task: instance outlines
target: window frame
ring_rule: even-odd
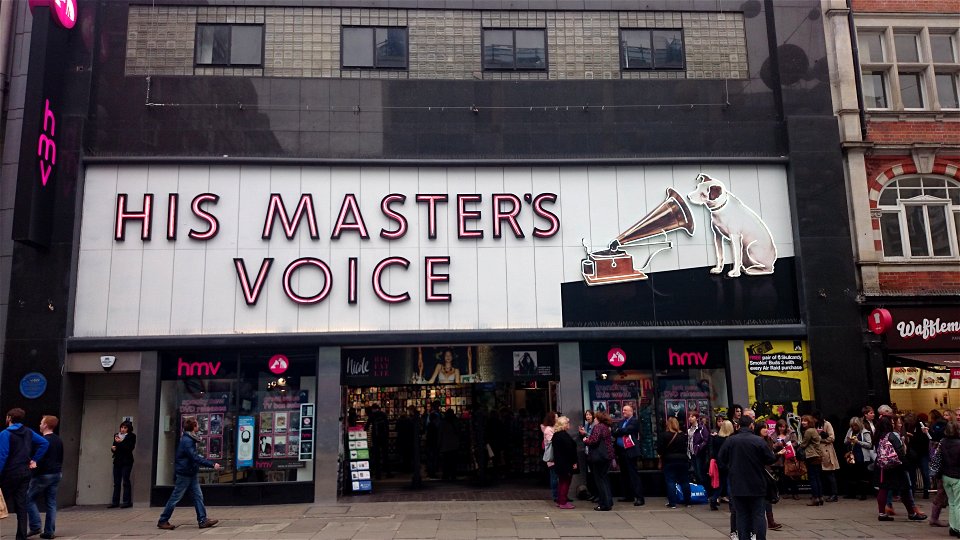
[[[340,30],[340,69],[349,71],[364,70],[389,71],[404,71],[409,70],[410,60],[409,35],[409,26],[401,26],[357,25],[341,25]],[[345,66],[344,59],[345,48],[344,43],[346,31],[352,29],[371,29],[372,51],[371,66]],[[377,30],[396,30],[401,28],[404,33],[404,46],[405,50],[403,66],[381,66],[377,65]]]
[[[201,23],[197,22],[195,26],[195,34],[193,59],[195,68],[236,68],[259,69],[264,68],[265,60],[265,48],[266,28],[264,23]],[[225,63],[201,63],[198,58],[201,30],[206,27],[227,27],[230,31],[230,51],[227,53],[232,53],[232,44],[233,27],[256,27],[260,29],[260,57],[258,63],[233,63],[229,60]]]
[[[920,262],[953,261],[960,260],[960,230],[957,230],[957,225],[960,221],[960,204],[955,204],[950,196],[950,190],[960,190],[960,181],[946,176],[930,174],[906,175],[897,177],[882,188],[877,198],[877,211],[881,214],[896,214],[899,231],[901,251],[899,255],[886,255],[886,245],[883,241],[881,231],[881,245],[880,254],[885,261]],[[930,225],[929,207],[943,207],[946,223],[946,231],[950,254],[946,255],[935,255],[933,234]],[[910,207],[922,207],[924,222],[925,249],[928,255],[913,255],[908,223],[908,211]],[[923,193],[928,189],[942,189],[937,187],[923,187],[923,179],[945,180],[945,199]],[[884,204],[879,201],[886,189],[897,189],[896,204]],[[901,189],[918,189],[922,194],[906,199],[900,198]],[[921,187],[901,186],[900,181],[919,179]]]
[[[549,72],[549,50],[547,29],[543,27],[484,27],[481,30],[481,43],[480,58],[482,71],[487,72],[525,72],[542,73]],[[518,31],[537,31],[542,33],[544,49],[543,67],[518,67],[517,62],[517,50],[516,39]],[[490,66],[486,64],[485,55],[487,40],[487,31],[506,31],[511,32],[512,40],[512,49],[513,63],[512,67]]]
[[[686,57],[685,34],[682,28],[628,28],[620,27],[618,34],[618,42],[620,58],[620,67],[621,71],[632,72],[654,71],[671,72],[677,72],[686,71]],[[656,48],[653,39],[653,33],[657,31],[672,31],[679,32],[680,36],[681,50],[681,67],[657,67],[656,62]],[[624,45],[624,32],[648,32],[651,46],[651,67],[628,67],[626,49]]]

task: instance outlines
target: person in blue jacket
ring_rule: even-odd
[[[199,426],[195,418],[189,418],[184,421],[184,431],[177,449],[175,461],[175,482],[173,491],[158,521],[158,529],[172,530],[177,527],[168,522],[176,506],[189,488],[193,496],[199,529],[214,527],[219,521],[215,519],[209,519],[206,515],[203,496],[197,476],[201,465],[220,470],[220,465],[207,460],[197,453],[197,445]]]
[[[0,432],[0,490],[4,495],[9,511],[17,515],[17,525],[16,540],[26,540],[28,532],[28,504],[27,497],[31,476],[31,469],[37,468],[37,463],[46,454],[49,444],[47,440],[22,424],[26,413],[22,408],[12,408],[6,415],[7,428]]]

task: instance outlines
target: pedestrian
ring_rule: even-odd
[[[925,413],[916,414],[910,413],[904,416],[904,433],[909,435],[906,440],[907,444],[907,459],[905,464],[908,468],[912,486],[914,491],[922,485],[922,497],[929,500],[931,485],[929,467],[930,459],[931,437],[927,424],[928,418]]]
[[[701,418],[699,411],[693,411],[689,413],[687,421],[688,425],[687,430],[687,448],[688,456],[692,465],[695,481],[706,489],[709,483],[708,468],[709,444],[710,435],[707,426],[707,418]]]
[[[134,461],[133,451],[136,445],[136,436],[133,431],[133,425],[131,421],[123,420],[114,436],[111,450],[113,457],[113,490],[112,501],[108,508],[127,508],[132,507],[132,493],[131,474]],[[121,504],[121,486],[123,496]]]
[[[742,406],[738,404],[734,404],[729,407],[729,418],[734,427],[735,431],[737,428],[738,430],[739,420],[743,415],[744,410]]]
[[[458,420],[452,408],[449,408],[444,412],[443,421],[440,426],[439,440],[440,448],[442,475],[443,480],[453,481],[457,477],[459,465],[458,460],[458,455],[460,447],[460,437],[458,425]]]
[[[370,463],[375,480],[380,480],[385,473],[389,479],[394,475],[390,472],[388,451],[389,439],[389,419],[378,403],[371,404],[367,425],[371,435]]]
[[[778,458],[773,468],[778,477],[778,488],[783,498],[789,492],[794,500],[798,500],[799,496],[798,481],[785,474],[784,456],[778,453]],[[776,421],[774,431],[771,435],[771,439],[775,442],[775,452],[778,452],[790,444],[795,447],[798,443],[796,434],[789,426],[786,420],[782,418]]]
[[[921,521],[927,518],[915,505],[908,478],[907,473],[902,463],[902,457],[906,452],[905,446],[901,438],[894,430],[894,424],[889,416],[883,415],[877,422],[877,441],[875,445],[877,449],[877,466],[880,488],[877,495],[877,500],[879,511],[878,521],[893,521],[894,517],[886,513],[888,493],[899,494],[902,502],[907,510],[909,519],[913,521]]]
[[[773,468],[777,462],[782,463],[783,457],[780,453],[783,449],[785,445],[777,443],[772,436],[773,432],[766,422],[755,422],[754,429],[754,433],[763,440],[774,455],[777,460],[772,464],[765,467],[765,471],[771,479],[776,479],[776,474]],[[780,523],[776,522],[773,511],[773,503],[768,496],[765,500],[765,508],[768,530],[779,530],[784,526]]]
[[[62,477],[63,445],[61,439],[54,432],[60,422],[56,416],[47,415],[42,417],[40,425],[40,434],[48,443],[48,450],[39,461],[31,479],[28,494],[29,537],[39,533],[41,539],[55,539],[57,507],[57,494],[58,486]],[[42,532],[40,514],[36,501],[39,496],[43,500],[46,517]]]
[[[583,439],[584,443],[589,449],[588,458],[598,490],[599,502],[594,511],[611,511],[613,506],[612,495],[608,475],[611,461],[614,455],[614,450],[610,426],[612,421],[607,413],[599,410],[595,414],[595,422],[591,434]]]
[[[556,419],[552,441],[554,456],[554,470],[558,478],[558,496],[556,504],[559,509],[575,509],[574,505],[569,502],[568,497],[573,474],[578,473],[577,454],[577,448],[576,443],[567,430],[570,426],[569,417],[561,416]]]
[[[667,493],[667,500],[666,507],[671,508],[676,508],[678,503],[678,492],[682,494],[683,504],[688,507],[690,503],[690,490],[688,478],[689,461],[687,453],[687,432],[681,432],[677,418],[672,416],[667,418],[665,431],[659,434],[657,448],[660,459],[660,467],[663,471]]]
[[[442,422],[441,403],[439,400],[434,400],[431,404],[429,413],[426,414],[425,423],[426,473],[428,478],[437,478],[439,475],[440,463],[440,430]]]
[[[172,530],[176,528],[169,520],[177,504],[188,490],[192,493],[199,529],[214,527],[219,520],[207,518],[203,495],[198,480],[199,466],[211,467],[218,471],[222,468],[220,464],[211,462],[197,453],[197,446],[199,426],[195,418],[187,418],[184,422],[184,432],[180,440],[175,457],[175,479],[174,488],[159,519],[157,527],[161,529]]]
[[[811,489],[811,500],[807,506],[822,506],[824,503],[822,495],[821,472],[822,457],[821,452],[821,439],[816,426],[816,419],[811,415],[803,415],[801,421],[802,439],[798,446],[798,456],[802,456],[805,462]]]
[[[637,460],[640,455],[640,448],[638,443],[640,439],[640,421],[635,417],[633,406],[624,404],[622,411],[622,420],[614,425],[612,432],[615,442],[615,450],[620,470],[624,478],[623,485],[624,495],[619,501],[624,502],[633,502],[634,506],[643,506],[645,502],[642,485],[637,465]]]
[[[950,422],[946,418],[948,411],[943,413],[935,409],[930,412],[931,428],[929,432],[931,435],[931,446],[934,452],[938,449],[945,435],[946,427]],[[929,521],[930,527],[945,527],[949,525],[938,520],[942,509],[947,507],[948,501],[942,479],[938,484],[937,490],[931,502],[931,512]]]
[[[736,527],[739,540],[751,540],[751,534],[755,535],[756,540],[766,540],[767,523],[765,513],[766,509],[767,483],[764,467],[775,462],[776,458],[766,443],[752,432],[753,419],[748,416],[742,416],[739,421],[740,431],[726,441],[720,451],[719,460],[729,471],[729,489],[736,515]]]
[[[590,495],[590,501],[595,502],[599,501],[597,486],[593,477],[593,471],[589,464],[589,448],[584,444],[584,450],[586,466],[585,471],[585,482],[587,491]],[[595,419],[594,411],[588,409],[584,413],[584,422],[578,429],[579,434],[581,439],[586,436],[590,435],[596,422]]]
[[[831,423],[822,416],[821,412],[814,412],[813,416],[816,418],[818,433],[820,436],[820,454],[822,459],[821,470],[822,485],[826,487],[825,491],[829,492],[829,496],[824,500],[827,502],[838,502],[838,487],[836,473],[840,466],[834,445],[836,438],[834,429]]]
[[[712,492],[710,498],[710,505],[711,511],[718,511],[720,502],[726,503],[730,501],[727,496],[728,471],[724,465],[718,461],[720,452],[727,439],[735,433],[732,422],[728,420],[724,420],[715,436],[711,437],[710,444],[712,460],[717,461],[717,470],[719,477],[719,487],[715,488],[711,486]]]
[[[26,412],[21,407],[8,410],[6,417],[7,428],[0,432],[0,490],[4,495],[9,512],[17,515],[17,525],[16,540],[26,540],[28,533],[28,503],[27,499],[32,470],[47,452],[49,445],[47,440],[23,425]]]
[[[956,422],[949,422],[945,428],[944,436],[938,449],[940,457],[939,467],[936,472],[938,477],[941,477],[949,500],[949,532],[951,536],[960,537],[960,425]]]
[[[542,437],[542,449],[544,453],[544,460],[547,464],[552,500],[556,503],[558,500],[558,480],[556,472],[554,469],[554,460],[548,459],[552,453],[552,441],[555,431],[555,426],[557,417],[556,413],[551,411],[546,414],[540,425]]]
[[[876,414],[872,406],[867,405],[862,408],[862,415],[861,419],[863,427],[870,435],[871,440],[875,440],[876,427],[874,421]]]
[[[854,463],[850,464],[850,483],[849,496],[864,500],[870,495],[872,490],[870,470],[875,460],[875,453],[871,433],[864,427],[860,418],[854,416],[850,421],[848,431],[845,436],[845,444],[854,457]]]

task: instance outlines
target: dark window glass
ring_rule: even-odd
[[[343,27],[342,32],[342,66],[346,68],[406,68],[408,59],[407,40],[407,29],[396,27]]]
[[[235,66],[262,66],[263,30],[262,25],[232,25],[218,24],[216,25],[198,25],[195,49],[195,62],[199,65]]]
[[[895,34],[894,39],[898,62],[919,62],[919,55],[917,43],[917,36],[914,34]]]
[[[885,84],[885,77],[884,72],[870,72],[863,75],[863,90],[865,106],[868,108],[888,108],[888,103]]]
[[[946,206],[936,205],[930,205],[926,207],[929,219],[930,230],[930,234],[934,256],[951,256],[951,251],[949,237],[948,222]]]
[[[951,63],[956,62],[956,59],[952,36],[943,34],[930,34],[930,41],[932,57],[933,62],[940,63]]]
[[[926,234],[927,226],[926,219],[924,215],[924,207],[920,205],[909,205],[905,207],[906,214],[907,230],[909,240],[911,256],[930,256]]]
[[[483,69],[498,69],[541,70],[546,69],[546,44],[545,31],[540,29],[528,30],[484,30],[483,43]]]
[[[864,63],[869,63],[884,62],[884,57],[882,43],[882,34],[878,32],[864,32],[859,34],[858,45],[860,57],[860,61]]]
[[[879,205],[896,205],[897,203],[898,195],[895,183],[883,189],[879,198]]]
[[[343,67],[373,67],[373,28],[344,28],[342,38],[342,63]]]
[[[377,28],[375,32],[376,38],[376,66],[382,68],[405,68],[407,65],[407,31],[403,28]]]
[[[941,108],[960,108],[960,97],[958,94],[957,75],[953,74],[937,73],[935,77],[936,81],[939,100]]]
[[[921,73],[901,73],[899,77],[901,96],[904,108],[920,108],[924,107],[921,89]]]
[[[892,212],[886,212],[881,215],[880,226],[881,224],[881,235],[884,255],[891,257],[903,257],[903,251],[900,226],[898,213]]]
[[[663,30],[630,29],[621,31],[621,56],[624,69],[683,69],[685,60],[682,36],[681,30]]]

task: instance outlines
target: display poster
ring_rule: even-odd
[[[754,409],[759,417],[786,417],[796,413],[799,402],[813,399],[809,351],[805,340],[745,340],[744,345],[744,352],[746,359],[747,382],[749,401],[749,406]]]
[[[890,384],[889,388],[892,390],[897,389],[917,389],[922,376],[920,368],[910,367],[892,367],[890,374]]]
[[[502,382],[547,381],[557,379],[557,348],[553,344],[521,347],[505,346],[383,348],[357,349],[342,349],[342,383],[349,386],[376,386],[417,384],[430,385]]]
[[[651,373],[629,372],[629,379],[621,380],[589,381],[588,390],[590,404],[589,408],[598,412],[607,412],[616,420],[622,419],[622,410],[625,405],[631,405],[634,409],[641,426],[641,437],[637,443],[641,451],[641,457],[647,459],[657,458],[655,441],[656,437],[655,414],[652,401],[653,391],[653,379]]]
[[[953,389],[960,388],[960,368],[954,368],[950,370],[951,377],[950,384],[950,388]]]
[[[296,445],[296,450],[299,457],[299,461],[303,462],[312,460],[313,456],[315,405],[312,403],[302,403],[300,407],[298,416],[295,422],[290,422],[290,429],[298,434],[295,441],[290,444]],[[369,455],[366,451],[361,459],[368,459]]]
[[[350,457],[348,464],[349,474],[351,485],[351,490],[355,493],[360,493],[372,491],[369,457],[369,450],[367,444],[367,434],[362,427],[352,427],[348,429],[348,450]]]
[[[181,400],[179,410],[181,417],[181,432],[184,432],[184,423],[189,418],[195,419],[199,427],[198,432],[197,451],[207,459],[216,461],[224,459],[224,446],[223,442],[224,430],[224,421],[229,402],[229,393],[214,392],[200,396],[196,396]]]
[[[678,419],[681,427],[686,426],[687,416],[689,412],[696,410],[705,418],[710,418],[710,386],[708,380],[697,380],[686,377],[662,377],[658,379],[659,395],[662,402],[662,412],[665,418],[674,417]]]
[[[283,394],[264,397],[257,420],[259,429],[256,450],[256,468],[264,470],[298,468],[305,466],[300,460],[302,438],[299,433],[301,422],[302,397],[299,393],[291,395]]]
[[[254,447],[255,419],[251,416],[239,416],[238,419],[237,462],[237,469],[253,467]]]
[[[920,385],[920,389],[945,389],[949,387],[950,372],[946,370],[923,370]]]

